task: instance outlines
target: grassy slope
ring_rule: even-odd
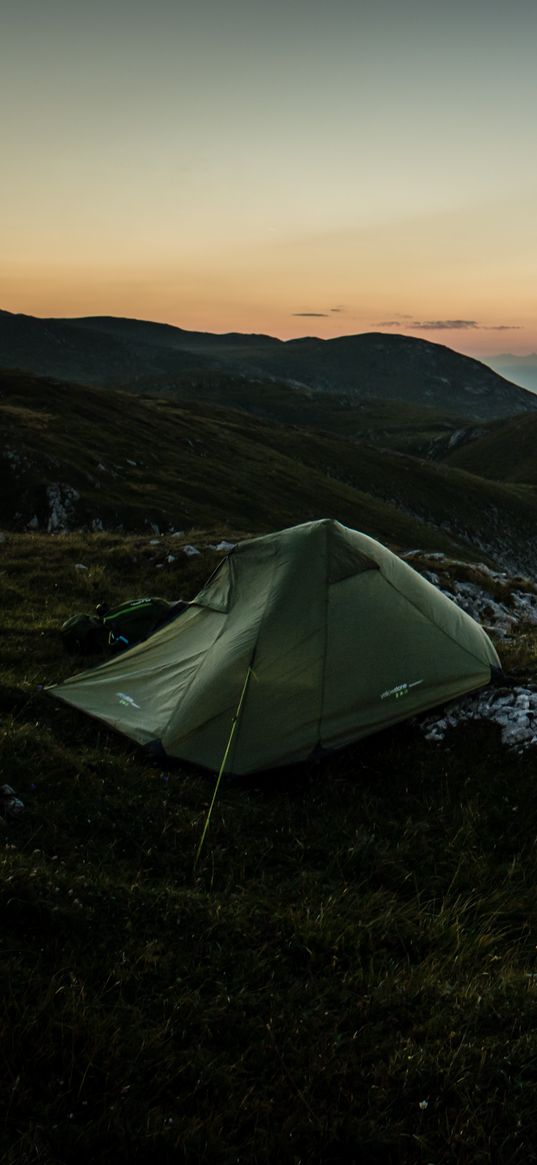
[[[13,535],[1,548],[4,640],[0,693],[3,775],[26,801],[26,815],[3,830],[0,939],[2,987],[1,1053],[4,1109],[0,1140],[5,1165],[38,1161],[66,1165],[145,1165],[149,1162],[361,1162],[521,1162],[535,1160],[535,1066],[537,1049],[536,938],[537,820],[533,759],[506,754],[494,729],[469,728],[438,750],[408,725],[370,739],[322,764],[257,780],[223,782],[203,861],[195,877],[191,865],[214,781],[182,764],[166,773],[150,768],[128,742],[45,696],[36,686],[68,674],[74,666],[61,652],[55,628],[69,612],[86,608],[105,592],[113,600],[146,592],[191,596],[216,559],[210,554],[154,572],[164,553],[141,538]],[[524,663],[535,676],[535,654]]]
[[[491,424],[485,434],[481,438],[454,449],[445,459],[448,464],[494,480],[524,483],[537,487],[537,460],[535,452],[537,443],[537,416],[531,414],[525,417],[515,417],[507,421]]]
[[[261,418],[313,431],[321,430],[332,435],[379,444],[385,447],[418,454],[427,452],[435,441],[443,440],[447,444],[451,434],[468,423],[444,411],[395,400],[371,400],[357,401],[350,397],[333,395],[267,380],[228,376],[222,373],[209,372],[170,378],[141,378],[140,389],[144,396],[167,398],[191,408],[208,408],[237,409]]]
[[[169,402],[147,401],[121,394],[4,375],[2,401],[4,458],[0,459],[0,520],[19,529],[36,513],[45,526],[48,515],[46,484],[59,481],[77,489],[76,525],[100,518],[107,525],[143,530],[151,520],[165,527],[187,528],[219,522],[247,529],[269,530],[320,516],[336,517],[379,538],[403,546],[416,545],[469,555],[474,540],[482,553],[493,557],[503,550],[528,570],[534,565],[530,553],[537,509],[534,493],[518,486],[492,484],[444,466],[361,445],[324,433],[310,433],[200,406],[195,413]]]
[[[82,496],[76,512],[80,524],[99,516],[106,526],[122,523],[126,528],[143,530],[149,521],[178,528],[212,524],[215,520],[242,528],[272,529],[321,516],[333,516],[351,524],[361,524],[380,537],[400,537],[402,542],[422,541],[432,546],[437,534],[424,528],[419,521],[337,479],[340,447],[331,450],[333,477],[316,466],[318,444],[306,467],[302,455],[310,437],[297,431],[290,442],[283,429],[232,414],[209,410],[198,412],[98,389],[87,389],[19,377],[4,377],[1,411],[6,451],[16,451],[19,460],[0,459],[0,493],[3,522],[20,527],[21,519],[13,519],[14,500],[23,523],[35,512],[46,527],[48,511],[45,483],[59,480],[76,489]],[[279,449],[280,440],[285,442],[285,452]]]
[[[309,434],[306,441],[292,432],[278,431],[275,440],[278,450],[310,469],[314,466],[340,481],[397,509],[437,530],[437,537],[441,539],[444,533],[493,557],[516,558],[530,571],[537,569],[537,560],[533,549],[535,524],[537,513],[537,494],[530,486],[487,481],[476,474],[454,469],[442,462],[434,462],[371,446],[338,440],[327,434]],[[394,528],[382,536],[401,545],[401,538]]]

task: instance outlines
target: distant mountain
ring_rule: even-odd
[[[537,353],[532,353],[526,356],[521,356],[507,353],[487,358],[486,363],[494,370],[514,383],[537,394]]]
[[[280,381],[288,386],[350,396],[355,400],[395,400],[446,411],[471,420],[491,420],[537,409],[537,397],[501,377],[484,364],[435,343],[404,336],[369,333],[324,340],[309,337],[285,341],[262,335],[196,333],[158,323],[110,317],[75,319],[45,319],[0,312],[0,366],[90,384],[105,384],[148,393],[165,391],[169,396],[177,385],[211,371],[229,375]]]
[[[101,528],[145,532],[155,523],[161,530],[225,527],[262,532],[318,517],[334,517],[398,548],[420,547],[474,560],[476,554],[511,571],[537,571],[537,494],[525,487],[488,481],[445,464],[363,444],[328,433],[275,424],[215,405],[180,407],[175,403],[15,374],[1,373],[0,378],[0,525],[12,529],[48,530]]]

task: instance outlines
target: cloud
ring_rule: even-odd
[[[496,325],[483,324],[473,320],[451,319],[441,320],[430,320],[420,321],[401,313],[399,319],[389,319],[380,321],[373,326],[380,327],[401,327],[418,330],[484,330],[499,331],[524,330],[520,325],[508,325],[504,324]]]
[[[499,331],[522,330],[520,325],[492,325],[482,324],[474,320],[452,320],[418,321],[414,320],[407,326],[419,330],[494,330]]]
[[[476,320],[450,320],[418,321],[414,320],[407,326],[420,330],[464,330],[479,329],[481,325]]]
[[[331,313],[340,313],[345,311],[346,309],[342,306],[338,306],[334,307],[331,307],[330,310]]]
[[[324,312],[295,312],[291,314],[295,317],[322,318],[327,318],[328,313]]]

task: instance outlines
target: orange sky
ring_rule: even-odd
[[[28,1],[9,12],[0,49],[0,73],[5,119],[0,227],[0,307],[40,315],[119,314],[166,321],[188,329],[258,331],[286,337],[310,334],[329,336],[367,330],[389,330],[424,336],[470,353],[527,352],[537,349],[536,224],[537,161],[532,145],[536,109],[533,54],[537,29],[537,9],[519,2],[516,22],[503,8],[455,2],[444,12],[413,0],[403,9],[392,0],[356,4],[353,0],[275,0],[270,7],[257,0],[200,0],[192,11],[180,0],[157,0],[149,7],[136,0],[98,0],[88,12],[63,0]]]

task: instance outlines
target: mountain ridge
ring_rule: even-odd
[[[481,362],[462,355],[442,345],[412,337],[374,332],[324,339],[313,337],[283,340],[261,334],[188,332],[172,325],[118,317],[46,318],[0,311],[0,366],[90,384],[98,384],[139,390],[154,378],[167,378],[171,386],[175,377],[210,371],[276,380],[318,392],[334,394],[346,393],[363,400],[397,400],[452,412],[471,420],[491,420],[537,410],[537,396],[507,380]]]

